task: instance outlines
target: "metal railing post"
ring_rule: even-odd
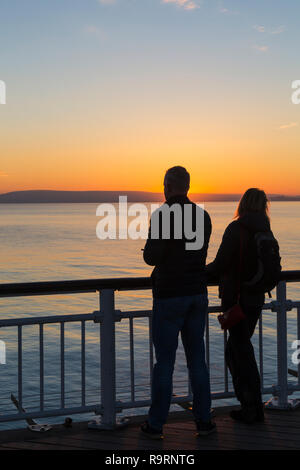
[[[116,364],[115,341],[115,327],[114,290],[102,290],[100,293],[100,312],[101,316],[100,331],[100,343],[101,365],[101,399],[102,411],[103,409],[101,424],[108,429],[114,428],[116,424]]]
[[[267,408],[280,409],[286,409],[290,408],[290,405],[288,397],[288,356],[287,333],[287,312],[286,283],[285,281],[280,281],[276,290],[277,298],[273,305],[273,311],[276,311],[277,315],[277,384],[274,388],[275,396],[268,401],[266,405]]]
[[[281,281],[277,287],[277,301],[278,305],[277,316],[277,367],[278,389],[278,407],[285,409],[289,407],[288,400],[288,374],[287,341],[287,325],[286,294],[286,281]]]
[[[90,422],[88,426],[92,429],[107,430],[112,430],[116,428],[125,426],[129,421],[125,419],[117,420],[116,416],[117,412],[116,393],[116,365],[115,330],[116,313],[115,308],[115,298],[113,289],[104,289],[100,291],[100,356],[101,372],[100,376],[101,382],[101,418]]]

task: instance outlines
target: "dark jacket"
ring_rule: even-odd
[[[179,239],[174,238],[174,219],[171,217],[171,224],[170,239],[163,239],[160,225],[160,231],[158,240],[151,237],[151,226],[154,222],[154,214],[152,215],[148,238],[144,250],[144,259],[147,264],[155,267],[152,273],[153,292],[153,296],[159,298],[177,297],[181,296],[194,295],[207,292],[206,282],[205,267],[208,246],[211,233],[211,221],[208,213],[189,200],[187,196],[174,196],[165,202],[169,207],[175,204],[179,204],[183,212],[182,221],[188,205],[192,215],[192,226],[188,228],[196,230],[196,211],[202,211],[204,223],[204,243],[201,249],[186,250],[186,242],[191,242],[191,240],[187,240],[184,234],[187,233],[182,226],[182,232],[183,236]]]
[[[270,231],[270,223],[268,218],[264,214],[252,212],[245,215],[229,224],[224,233],[222,241],[217,254],[215,260],[206,267],[209,278],[219,279],[219,295],[222,300],[223,311],[225,311],[237,302],[239,286],[240,286],[241,302],[251,305],[263,305],[264,301],[264,294],[255,294],[251,293],[243,286],[243,282],[251,279],[257,271],[257,252],[254,237],[255,233]],[[241,246],[241,236],[242,238],[242,259],[240,258]]]

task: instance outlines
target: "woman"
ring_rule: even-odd
[[[247,190],[240,200],[234,220],[226,229],[215,260],[207,266],[208,273],[220,279],[219,294],[222,300],[223,313],[237,303],[240,291],[240,298],[239,302],[246,318],[229,329],[229,337],[226,348],[225,357],[227,365],[231,373],[236,396],[241,404],[241,409],[230,412],[231,418],[250,424],[254,422],[264,420],[263,406],[262,402],[260,377],[251,340],[253,334],[264,304],[264,293],[251,293],[243,284],[254,276],[257,271],[257,251],[254,236],[257,232],[270,232],[270,221],[268,213],[269,202],[264,191],[254,188]]]

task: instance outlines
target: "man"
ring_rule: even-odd
[[[208,372],[205,360],[204,334],[208,303],[207,289],[204,271],[211,230],[211,222],[208,213],[189,200],[187,196],[190,185],[190,175],[182,166],[175,166],[167,171],[164,180],[165,205],[152,215],[148,238],[144,250],[144,259],[147,264],[155,267],[152,274],[153,288],[153,312],[152,331],[156,360],[153,372],[152,391],[152,402],[149,412],[148,421],[141,426],[142,431],[155,440],[163,438],[163,426],[167,420],[172,394],[172,379],[179,336],[180,331],[185,352],[193,396],[193,413],[199,436],[209,434],[215,430],[215,424],[210,421],[211,398]],[[169,214],[170,231],[166,230],[166,219]],[[200,231],[202,238],[202,244],[196,243]],[[187,234],[195,233],[193,244]],[[182,219],[178,220],[178,207],[182,213]],[[166,232],[170,237],[163,237]],[[182,227],[181,236],[178,235]]]

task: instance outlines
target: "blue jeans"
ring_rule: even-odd
[[[156,363],[153,370],[152,391],[152,402],[149,412],[148,420],[151,427],[161,430],[167,419],[172,395],[172,379],[178,343],[178,337],[180,331],[185,352],[193,396],[193,415],[196,420],[210,421],[210,415],[211,401],[208,369],[205,360],[204,334],[208,302],[207,294],[162,299],[153,298],[153,311],[152,332],[156,358]]]

